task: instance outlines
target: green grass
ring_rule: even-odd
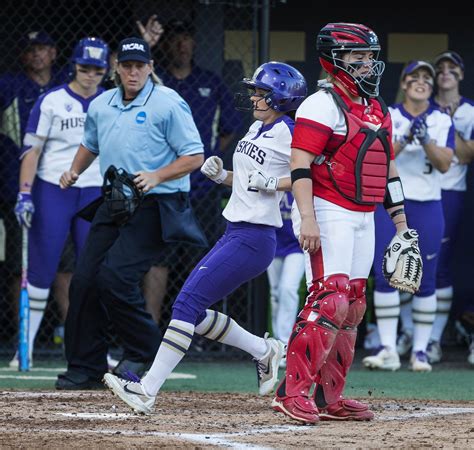
[[[405,369],[395,372],[381,372],[355,368],[350,372],[346,386],[345,396],[353,398],[361,397],[409,399],[455,400],[474,401],[474,371],[467,367],[451,369],[438,366],[430,373],[413,373]],[[232,392],[253,393],[257,394],[255,367],[251,362],[185,362],[179,365],[175,372],[197,375],[197,379],[168,380],[163,389],[171,391]],[[53,371],[37,370],[26,373],[5,370],[6,363],[0,364],[0,390],[14,389],[19,390],[25,390],[54,389],[54,380],[2,378],[6,376],[16,377],[24,375],[35,377],[55,377],[60,370]],[[39,368],[51,369],[59,366],[52,363],[43,363]],[[282,370],[279,377],[283,376]]]

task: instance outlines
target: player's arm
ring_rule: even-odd
[[[389,166],[389,172],[387,186],[387,191],[385,199],[384,206],[391,219],[396,227],[397,233],[402,232],[408,228],[406,216],[404,208],[404,198],[403,189],[396,165],[394,160],[391,160]]]
[[[448,172],[453,156],[453,152],[452,148],[437,146],[434,140],[430,140],[428,143],[422,144],[425,151],[427,157],[430,161],[434,168],[435,168],[442,173]]]
[[[147,192],[156,186],[164,182],[180,178],[199,168],[204,161],[203,154],[190,155],[184,155],[179,157],[174,161],[168,165],[158,169],[156,171],[150,172],[141,171],[137,172],[134,181],[137,186],[145,192]]]
[[[268,192],[285,191],[291,191],[291,177],[284,177],[280,178],[272,176],[258,169],[255,169],[249,172],[248,187],[260,191]]]
[[[81,144],[75,156],[71,165],[70,169],[62,174],[59,182],[62,189],[65,189],[73,185],[78,179],[81,174],[90,166],[97,156],[97,154],[92,152],[83,145]]]
[[[37,171],[38,164],[46,138],[29,133],[26,133],[24,140],[24,146],[21,158],[22,162],[21,162],[19,182],[19,192],[31,192],[31,188],[33,184]]]
[[[320,233],[315,214],[313,203],[313,187],[311,171],[311,165],[314,160],[315,155],[299,148],[292,148],[290,165],[291,169],[291,175],[292,189],[298,208],[301,218],[301,222],[300,233],[298,238],[301,248],[312,253],[318,250],[320,246]]]
[[[469,164],[474,158],[474,140],[464,140],[456,131],[455,138],[455,152],[460,164]]]

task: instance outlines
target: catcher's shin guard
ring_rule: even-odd
[[[325,362],[322,366],[317,377],[317,385],[314,391],[314,398],[318,408],[324,408],[328,405],[336,403],[340,398],[344,389],[347,374],[353,361],[355,345],[357,336],[357,327],[362,320],[366,309],[366,279],[356,279],[350,281],[349,307],[347,315],[338,332],[333,345]]]
[[[349,291],[348,276],[340,274],[331,276],[325,281],[318,284],[308,297],[304,308],[299,314],[288,344],[286,377],[280,385],[277,391],[277,396],[281,398],[285,397],[308,396],[316,375],[324,363],[333,344],[338,331],[347,314],[349,301],[348,297]]]

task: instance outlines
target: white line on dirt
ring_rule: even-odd
[[[462,414],[474,414],[474,408],[470,408],[438,407],[427,407],[425,411],[416,411],[410,410],[406,411],[403,415],[395,415],[381,418],[376,420],[384,421],[399,420],[407,419],[428,417],[432,416]]]
[[[13,373],[6,375],[0,375],[0,379],[7,379],[28,380],[56,380],[57,377],[34,375],[19,375],[20,371],[19,373],[16,369],[8,369]],[[190,379],[194,380],[198,377],[192,374],[184,373],[171,373],[167,380]],[[60,373],[59,371],[56,373]]]
[[[290,431],[296,431],[300,432],[312,430],[311,426],[294,425],[292,426],[282,426],[264,427],[244,432],[228,433],[215,433],[201,434],[181,433],[159,432],[130,430],[102,429],[98,430],[90,429],[55,429],[37,428],[29,427],[28,432],[44,432],[61,434],[66,433],[70,433],[81,434],[85,433],[119,435],[130,436],[152,436],[166,438],[173,438],[184,441],[210,445],[225,446],[237,449],[242,449],[251,448],[261,450],[266,450],[271,447],[257,447],[253,444],[248,444],[235,441],[235,438],[243,437],[260,434],[278,433],[282,433]],[[458,414],[474,414],[474,408],[464,408],[434,407],[432,408],[427,408],[423,411],[405,410],[403,415],[397,414],[378,418],[377,421],[406,420],[431,416],[438,416]],[[66,417],[78,419],[124,419],[132,416],[131,414],[119,413],[56,413]],[[1,392],[0,395],[8,393],[10,396],[20,394],[40,394],[42,393]],[[17,432],[17,429],[12,428],[10,429],[2,429],[2,433],[9,432]],[[84,393],[75,393],[80,394],[84,395]]]

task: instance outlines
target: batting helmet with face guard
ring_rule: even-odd
[[[269,108],[279,112],[285,112],[294,111],[301,105],[307,94],[307,85],[304,76],[297,69],[287,64],[273,61],[261,65],[256,70],[251,78],[244,78],[241,82],[242,85],[253,91],[258,87],[269,92],[264,96],[266,104]],[[248,101],[251,95],[239,93],[236,96],[237,109],[246,110],[251,110],[255,109],[253,103]]]

